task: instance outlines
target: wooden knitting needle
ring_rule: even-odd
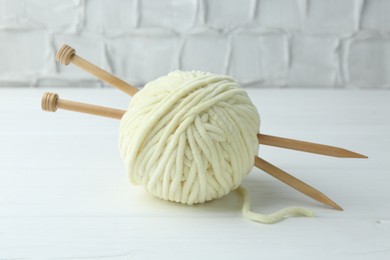
[[[126,111],[122,110],[88,104],[65,100],[59,98],[58,94],[52,93],[45,93],[42,98],[42,109],[45,111],[55,112],[58,108],[68,110],[95,115],[117,119],[121,119]],[[295,189],[318,201],[335,208],[341,210],[341,207],[327,197],[322,193],[307,184],[292,176],[262,159],[255,157],[255,166],[261,169],[268,174],[280,180]]]
[[[105,107],[82,103],[77,102],[68,100],[60,99],[59,98],[58,94],[54,93],[44,93],[41,103],[42,110],[51,112],[55,112],[58,109],[62,109],[67,110],[100,116],[118,119],[121,119],[123,115],[126,111],[122,110]]]
[[[329,156],[347,158],[368,158],[367,156],[347,150],[342,148],[320,144],[303,141],[268,135],[262,134],[257,134],[259,144],[289,149],[301,151],[318,154]]]
[[[293,188],[303,193],[313,199],[320,202],[330,206],[338,210],[343,210],[341,207],[325,195],[311,186],[303,182],[284,171],[268,162],[256,156],[255,159],[255,166],[274,177],[288,185]]]
[[[267,135],[262,134],[258,134],[259,145],[260,144],[295,150],[330,156],[348,158],[368,158],[368,157],[348,150],[336,147],[302,141]],[[58,51],[55,58],[61,63],[67,65],[71,62],[72,63],[89,72],[104,81],[132,96],[138,91],[138,89],[107,72],[77,55],[76,54],[75,49],[67,45],[63,45]]]
[[[138,89],[113,75],[100,68],[77,55],[76,54],[75,49],[67,45],[63,45],[58,51],[56,55],[56,59],[61,63],[65,65],[72,63],[102,80],[108,83],[131,96],[137,93]]]

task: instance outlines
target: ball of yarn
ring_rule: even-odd
[[[258,150],[257,134],[259,130],[260,121],[258,112],[245,91],[239,87],[233,78],[227,76],[195,71],[190,72],[176,71],[148,83],[145,87],[134,96],[130,103],[129,108],[121,120],[119,142],[120,152],[130,179],[132,183],[144,186],[147,191],[162,199],[189,204],[200,203],[222,197],[240,186],[243,178],[252,170]]]

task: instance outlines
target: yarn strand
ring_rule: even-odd
[[[272,224],[278,222],[282,220],[288,216],[305,216],[310,217],[314,216],[313,212],[307,209],[300,207],[288,207],[268,215],[257,213],[250,210],[251,199],[249,194],[246,188],[240,185],[237,191],[242,195],[243,201],[242,214],[248,219],[252,221],[259,222],[265,224]]]

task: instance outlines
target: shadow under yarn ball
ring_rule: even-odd
[[[239,87],[233,78],[227,76],[195,71],[190,72],[176,71],[148,83],[145,87],[134,96],[130,103],[129,108],[121,119],[119,140],[120,152],[130,179],[132,183],[144,186],[147,191],[162,199],[189,204],[200,203],[221,197],[238,188],[244,177],[252,170],[258,150],[257,134],[259,130],[260,120],[258,112],[245,91]]]

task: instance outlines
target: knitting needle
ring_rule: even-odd
[[[62,64],[67,65],[70,63],[72,63],[90,73],[102,80],[108,83],[131,96],[137,93],[138,89],[115,76],[109,73],[95,65],[77,55],[75,49],[67,45],[63,45],[58,51],[56,55],[56,59]]]
[[[126,111],[122,110],[105,107],[82,103],[68,100],[60,99],[57,93],[44,93],[41,103],[42,110],[51,112],[55,112],[58,109],[62,109],[67,110],[100,116],[118,119],[121,119],[123,115]]]
[[[261,134],[258,134],[259,145],[260,144],[295,150],[330,156],[348,158],[368,158],[367,156],[350,151],[342,148],[308,142],[285,138]],[[67,45],[63,45],[58,51],[55,58],[61,63],[67,66],[70,62],[89,72],[104,81],[114,86],[132,96],[138,91],[138,89],[107,72],[100,68],[77,55],[75,49]]]
[[[330,206],[338,210],[343,210],[341,207],[325,195],[311,186],[303,182],[284,171],[279,168],[260,158],[256,156],[255,159],[255,166],[274,177],[288,185],[313,199],[322,203]]]
[[[329,156],[347,158],[368,158],[367,156],[347,150],[342,148],[320,144],[297,140],[268,135],[262,134],[257,134],[259,144],[289,149],[301,151],[318,154]]]
[[[296,140],[262,134],[258,134],[259,145],[260,144],[301,151],[318,154],[337,157],[350,158],[368,158],[367,156],[350,151],[342,148],[319,144]],[[75,49],[67,45],[63,45],[58,51],[55,58],[61,63],[65,65],[72,63],[89,72],[104,81],[132,96],[138,91],[138,89],[98,67],[77,55],[76,54]]]
[[[57,93],[45,93],[42,98],[42,109],[45,111],[55,112],[58,109],[62,109],[106,117],[117,119],[121,119],[126,111],[124,110],[115,109],[78,102],[60,99]],[[266,173],[271,175],[297,190],[316,200],[317,200],[325,204],[341,210],[339,206],[328,198],[323,194],[312,187],[292,176],[278,168],[259,158],[257,156],[255,159],[255,165]]]

